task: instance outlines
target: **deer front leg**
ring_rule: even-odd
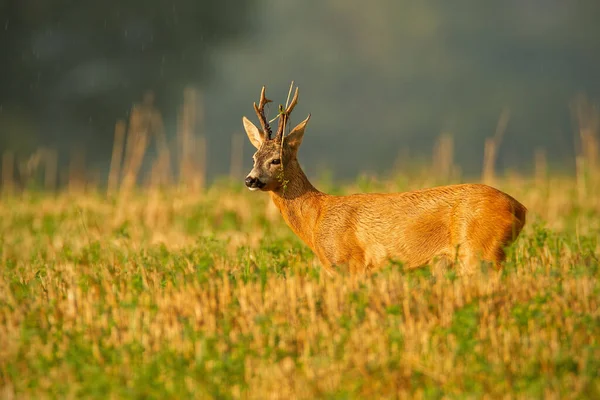
[[[319,249],[315,249],[314,251],[317,256],[322,267],[327,274],[328,276],[332,277],[338,274],[335,270],[333,263],[326,257],[323,251]]]

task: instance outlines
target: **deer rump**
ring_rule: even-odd
[[[504,248],[512,243],[519,234],[525,222],[526,208],[512,197],[494,188],[480,184],[462,184],[420,190],[403,193],[377,194],[357,194],[346,196],[334,196],[324,195],[320,202],[322,208],[314,235],[315,252],[333,266],[346,265],[353,272],[364,272],[380,267],[390,260],[402,262],[406,268],[415,268],[439,258],[449,261],[457,261],[461,272],[471,272],[480,260],[491,262],[498,269],[505,258]]]

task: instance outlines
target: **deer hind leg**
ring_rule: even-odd
[[[497,271],[502,269],[506,256],[505,249],[512,244],[519,234],[523,226],[519,221],[511,221],[504,226],[504,229],[500,229],[492,234],[490,234],[488,240],[480,244],[483,250],[483,259],[486,261],[491,263]]]
[[[456,255],[457,265],[457,273],[460,275],[470,275],[481,271],[482,263],[492,267],[497,271],[501,270],[506,257],[504,249],[507,244],[501,237],[497,238],[490,238],[486,241],[475,243],[468,243],[461,246]]]
[[[495,224],[489,224],[465,231],[462,237],[462,243],[458,249],[457,258],[460,264],[457,267],[459,274],[471,274],[475,272],[479,272],[482,262],[489,264],[497,271],[501,270],[506,257],[505,248],[512,243],[519,233],[523,224],[516,223],[513,219],[509,220],[499,221]],[[470,230],[471,234],[467,235]]]
[[[484,256],[484,260],[492,263],[494,267],[497,271],[501,270],[506,259],[506,254],[505,249],[513,242],[515,238],[515,234],[512,229],[506,230],[503,234],[499,235],[495,240],[491,240],[489,247],[485,249]]]
[[[497,271],[501,270],[506,257],[506,255],[503,246],[505,245],[502,243],[498,243],[486,250],[483,259],[485,261],[491,263],[495,270]]]

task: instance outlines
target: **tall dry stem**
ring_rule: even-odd
[[[184,102],[180,116],[180,122],[178,128],[179,157],[180,161],[179,175],[181,184],[186,185],[191,182],[194,171],[194,166],[193,153],[196,124],[197,92],[191,88],[187,88],[184,92]]]
[[[486,138],[484,145],[484,152],[483,167],[482,182],[489,184],[493,184],[495,177],[495,167],[496,153],[497,149],[496,144],[493,138]]]
[[[125,149],[125,171],[121,188],[122,192],[130,192],[135,185],[138,179],[143,161],[152,137],[155,137],[159,154],[168,154],[162,119],[160,111],[154,105],[154,94],[150,91],[145,93],[141,104],[136,104],[132,108],[129,125],[127,141]]]
[[[510,114],[508,109],[504,109],[500,115],[494,136],[486,139],[484,146],[484,156],[483,165],[482,182],[489,184],[493,184],[495,180],[495,167],[498,151],[509,121]]]
[[[167,186],[172,182],[171,163],[171,156],[169,148],[165,144],[165,146],[160,145],[158,152],[158,158],[155,164],[156,164],[154,168],[156,169],[155,173],[156,175],[157,183],[162,186]]]
[[[571,103],[571,110],[574,118],[577,123],[579,135],[576,135],[577,162],[577,166],[578,181],[586,181],[586,175],[593,179],[597,178],[600,174],[599,154],[600,152],[600,107],[597,103],[593,103],[584,95],[580,93]]]
[[[452,176],[454,169],[454,138],[452,134],[448,133],[442,133],[438,138],[435,144],[433,155],[433,169],[435,176],[447,182]]]
[[[187,187],[195,192],[200,191],[204,187],[206,167],[206,141],[205,137],[196,135],[203,120],[203,112],[202,99],[199,92],[192,88],[187,88],[184,92],[184,103],[179,116],[177,139],[179,151],[179,182],[181,187]]]
[[[34,181],[35,181],[35,175],[39,170],[40,166],[44,160],[45,154],[45,148],[39,148],[27,157],[19,160],[18,165],[19,175],[21,184],[25,187]]]
[[[138,107],[134,107],[131,113],[129,127],[127,133],[127,139],[125,151],[126,153],[124,174],[121,187],[121,191],[128,193],[135,186],[147,147],[148,143],[148,136],[147,129],[145,129],[142,112]]]
[[[144,210],[145,218],[145,222],[147,226],[157,227],[156,226],[162,212],[159,202],[160,200],[160,188],[163,183],[164,185],[164,172],[163,161],[160,156],[159,158],[155,160],[152,166],[148,184],[147,195],[147,202]]]
[[[108,193],[114,193],[118,190],[121,170],[121,166],[123,155],[126,130],[126,123],[120,119],[115,126],[113,147],[110,165],[108,184]]]

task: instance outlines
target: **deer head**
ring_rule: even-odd
[[[254,108],[262,129],[257,128],[248,118],[243,117],[243,125],[250,141],[257,150],[253,157],[254,163],[253,168],[246,178],[245,183],[250,190],[275,191],[279,190],[283,185],[282,172],[292,163],[296,162],[297,151],[301,144],[305,128],[310,118],[310,113],[307,118],[296,126],[289,134],[284,137],[285,127],[289,120],[290,115],[298,100],[298,89],[297,87],[293,98],[288,107],[284,110],[282,105],[279,106],[279,120],[276,135],[272,138],[272,132],[264,110],[265,105],[270,102],[265,95],[265,87],[263,87],[258,105],[254,102]]]

